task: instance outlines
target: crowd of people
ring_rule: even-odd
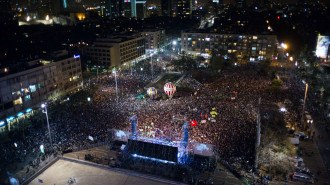
[[[32,166],[37,166],[36,161],[40,161],[46,155],[39,152],[39,147],[43,143],[47,155],[61,151],[68,151],[87,146],[94,143],[110,141],[110,129],[130,130],[129,118],[133,113],[137,115],[138,119],[137,129],[140,136],[157,138],[170,141],[182,141],[183,133],[182,127],[185,122],[197,121],[197,127],[189,126],[189,142],[207,143],[215,146],[215,151],[221,158],[230,163],[240,163],[250,169],[254,161],[258,98],[261,97],[263,101],[274,102],[274,96],[266,90],[271,81],[268,77],[258,75],[256,71],[245,69],[238,69],[234,71],[222,72],[213,83],[200,84],[193,80],[183,79],[184,85],[192,85],[193,92],[177,92],[172,99],[165,99],[161,98],[162,89],[158,89],[159,97],[155,101],[147,98],[141,100],[136,98],[139,93],[151,80],[150,75],[132,75],[122,72],[117,74],[118,102],[115,88],[116,84],[114,75],[107,75],[99,79],[92,80],[87,86],[98,85],[99,87],[92,96],[90,101],[82,100],[78,102],[66,102],[58,109],[50,110],[50,121],[53,147],[49,145],[46,127],[32,127],[27,130],[25,138],[12,134],[8,142],[0,143],[0,162],[7,167],[16,163],[26,161]],[[220,100],[216,99],[217,95],[224,98]]]

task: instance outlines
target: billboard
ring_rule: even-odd
[[[320,58],[325,58],[323,59],[327,58],[329,43],[329,36],[323,36],[319,35],[317,41],[316,52],[316,56]]]

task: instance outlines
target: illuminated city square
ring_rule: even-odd
[[[330,147],[329,143],[330,127],[329,97],[330,77],[329,55],[330,31],[323,21],[329,22],[329,1],[257,1],[247,0],[225,1],[189,0],[177,1],[169,0],[125,1],[113,0],[91,1],[85,0],[41,1],[35,0],[18,2],[11,0],[2,0],[0,4],[3,8],[0,12],[1,19],[0,76],[0,184],[66,184],[70,185],[79,184],[151,184],[230,184],[277,185],[330,184]]]

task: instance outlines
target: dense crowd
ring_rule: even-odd
[[[147,98],[141,100],[136,98],[138,91],[151,81],[150,75],[136,75],[132,76],[127,73],[119,73],[117,79],[119,101],[116,104],[115,81],[114,75],[106,76],[89,83],[101,86],[89,101],[84,101],[72,103],[66,101],[64,110],[53,110],[50,117],[53,147],[49,146],[47,131],[45,127],[37,128],[29,128],[24,139],[13,134],[11,140],[0,145],[0,163],[10,165],[27,160],[32,167],[45,156],[39,152],[39,146],[44,143],[47,155],[55,151],[65,151],[87,146],[87,145],[99,142],[105,142],[110,140],[110,129],[114,128],[130,131],[129,118],[134,112],[138,117],[138,132],[140,136],[159,138],[166,140],[181,140],[183,136],[182,127],[185,122],[190,123],[193,119],[199,123],[196,127],[189,126],[189,142],[209,143],[214,145],[217,153],[225,160],[230,163],[243,163],[247,168],[251,168],[254,158],[256,134],[256,114],[259,96],[265,102],[274,102],[274,96],[266,90],[271,80],[264,76],[259,76],[256,71],[243,69],[234,71],[222,72],[215,82],[202,85],[193,80],[185,79],[181,82],[185,85],[192,85],[193,92],[177,92],[172,100],[159,98],[151,101]],[[158,89],[159,95],[164,90]],[[222,97],[221,101],[214,97]],[[293,83],[286,86],[295,85]]]

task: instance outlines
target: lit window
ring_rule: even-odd
[[[13,101],[14,105],[22,104],[22,98],[21,97]]]
[[[256,47],[252,47],[252,50],[255,51],[256,49]]]
[[[31,92],[35,92],[36,90],[36,85],[30,85],[29,87]]]
[[[255,40],[259,38],[257,36],[253,36],[253,40]]]
[[[25,102],[26,101],[30,101],[31,100],[31,96],[29,95],[28,95],[24,97]]]

